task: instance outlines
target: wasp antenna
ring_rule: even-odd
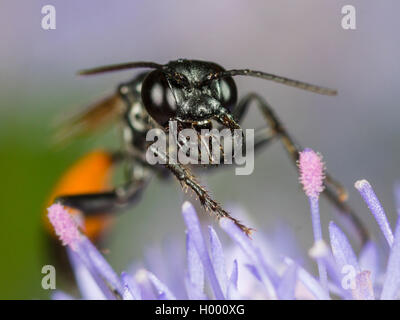
[[[273,81],[279,83],[315,93],[332,96],[337,95],[337,90],[327,88],[288,78],[260,71],[256,71],[247,69],[232,69],[234,70],[223,71],[210,74],[205,80],[206,82],[226,77],[239,76],[247,76],[261,78],[261,79]]]
[[[119,71],[124,70],[138,68],[142,68],[161,69],[163,66],[159,64],[152,62],[146,62],[143,61],[139,62],[131,62],[112,65],[102,66],[90,69],[86,69],[84,70],[78,71],[78,75],[91,75],[109,72]]]

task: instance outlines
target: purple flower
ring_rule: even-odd
[[[303,267],[299,259],[294,259],[288,256],[282,256],[281,243],[273,243],[260,232],[256,232],[252,240],[230,220],[224,218],[220,220],[220,231],[209,227],[204,233],[194,208],[188,201],[182,205],[182,213],[187,228],[185,256],[179,254],[179,246],[174,244],[167,249],[170,259],[158,258],[159,253],[154,250],[148,256],[148,267],[130,268],[119,276],[113,269],[86,236],[80,233],[65,208],[58,205],[48,208],[51,221],[67,250],[82,299],[272,299],[330,299],[330,296],[346,299],[399,299],[400,287],[400,219],[398,221],[384,272],[379,269],[376,243],[368,242],[357,256],[343,231],[332,221],[329,226],[330,247],[323,238],[314,244],[309,253],[312,258],[323,263],[327,271],[327,287]],[[60,290],[53,295],[53,299],[71,299],[74,298]],[[386,219],[384,212],[378,208],[380,213],[373,212],[380,226]],[[223,244],[217,234],[221,231],[225,232],[232,241]],[[376,196],[366,192],[365,202],[375,201]]]

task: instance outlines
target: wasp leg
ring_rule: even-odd
[[[248,235],[251,233],[252,229],[245,226],[238,220],[233,217],[226,211],[222,207],[218,202],[214,200],[206,189],[197,180],[195,176],[188,167],[178,163],[169,163],[169,159],[168,155],[154,147],[150,146],[150,150],[161,159],[165,166],[178,180],[183,188],[190,189],[196,194],[205,210],[215,215],[217,219],[223,218],[227,218],[231,220],[242,230]]]
[[[284,127],[274,112],[272,108],[264,98],[254,93],[251,93],[242,98],[232,114],[240,121],[244,116],[251,102],[256,101],[270,128],[272,130],[272,134],[280,138],[286,150],[293,161],[293,165],[297,166],[297,162],[299,155],[299,151],[303,149],[297,144]],[[324,196],[339,209],[339,212],[349,218],[349,219],[356,228],[359,234],[361,240],[364,244],[369,238],[368,232],[360,220],[346,201],[347,199],[347,193],[344,187],[338,182],[332,178],[330,174],[326,173],[325,184]],[[261,138],[258,144],[259,146],[264,145]],[[255,150],[261,149],[255,145]],[[272,140],[269,137],[266,141]]]
[[[91,193],[60,196],[55,200],[66,206],[82,211],[85,216],[89,216],[101,214],[109,214],[124,208],[135,203],[139,200],[143,190],[147,184],[146,181],[132,181],[132,182],[108,192]]]

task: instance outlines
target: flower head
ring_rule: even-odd
[[[67,249],[79,289],[83,298],[89,299],[224,299],[330,299],[331,294],[346,299],[394,299],[399,298],[400,290],[400,219],[398,220],[388,258],[386,270],[379,270],[377,262],[377,245],[369,241],[358,256],[354,251],[344,232],[332,221],[329,226],[330,247],[324,239],[316,242],[310,252],[312,257],[325,266],[327,271],[327,283],[317,279],[301,265],[299,261],[285,255],[281,243],[272,243],[259,232],[251,239],[229,219],[224,218],[220,219],[220,227],[232,241],[229,245],[222,243],[216,229],[208,227],[208,238],[203,232],[195,209],[188,201],[182,205],[182,213],[186,227],[186,260],[179,253],[177,247],[167,249],[168,259],[162,256],[153,255],[149,264],[132,269],[119,275],[113,269],[94,245],[83,235],[71,242],[76,245],[76,251]],[[52,298],[59,299],[68,299],[72,297],[59,291]],[[59,206],[49,210],[57,212],[64,220],[65,216]],[[62,230],[69,228],[59,226],[57,217],[53,226]],[[187,261],[182,267],[179,261]],[[52,213],[52,220],[57,215]]]

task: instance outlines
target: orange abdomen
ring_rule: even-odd
[[[96,150],[89,153],[82,157],[76,162],[63,174],[53,190],[46,207],[48,207],[53,203],[55,198],[62,195],[70,195],[100,192],[110,190],[111,186],[112,158],[108,152],[100,150]],[[84,232],[91,240],[95,240],[100,237],[103,231],[108,228],[113,219],[111,215],[105,215],[99,214],[99,215],[83,218],[83,223],[82,228]],[[44,219],[44,223],[47,230],[54,236],[53,229],[47,217],[47,210],[45,210]],[[79,210],[70,208],[70,213],[74,215],[82,214]]]

